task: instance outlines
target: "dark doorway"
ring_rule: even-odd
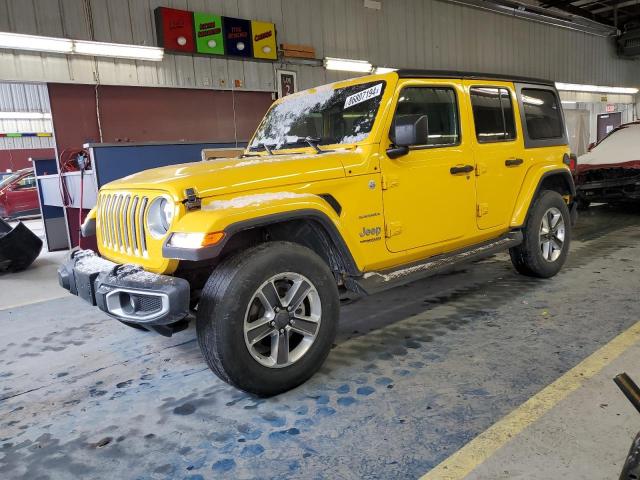
[[[597,118],[597,141],[600,141],[614,129],[620,126],[622,118],[622,112],[615,112],[613,113],[603,114],[599,114]]]

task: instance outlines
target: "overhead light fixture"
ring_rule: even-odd
[[[51,113],[31,112],[0,112],[0,119],[21,120],[38,120],[51,119]]]
[[[0,32],[0,49],[9,49],[53,53],[72,54],[142,60],[161,61],[164,55],[164,49],[157,47],[89,41],[21,34]]]
[[[370,73],[373,67],[368,61],[358,60],[343,59],[330,57],[324,57],[324,66],[327,70],[348,71],[353,72]]]
[[[73,49],[73,41],[69,39],[29,35],[12,33],[0,32],[0,48],[43,52],[62,53],[72,53]]]
[[[558,90],[582,92],[597,93],[626,94],[638,94],[639,88],[620,87],[598,86],[592,85],[572,84],[556,82],[555,85]]]
[[[164,49],[156,47],[100,42],[74,40],[74,53],[82,55],[91,55],[96,56],[133,59],[155,61],[162,61],[164,54]]]
[[[561,103],[564,104],[570,105],[572,104],[576,104],[577,102],[578,101],[568,100],[562,100]]]
[[[532,97],[526,95],[522,95],[522,102],[526,104],[535,105],[543,105],[544,101],[538,98]]]
[[[384,74],[393,72],[399,70],[395,68],[385,67],[376,67],[373,73],[376,74]]]

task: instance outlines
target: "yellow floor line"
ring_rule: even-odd
[[[552,383],[475,438],[423,476],[419,480],[456,480],[464,478],[518,434],[541,417],[571,393],[578,389],[584,382],[594,376],[631,346],[640,340],[640,321],[602,347]]]

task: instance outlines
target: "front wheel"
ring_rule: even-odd
[[[223,380],[245,391],[263,396],[274,395],[288,390],[304,382],[316,372],[327,357],[336,334],[339,311],[338,291],[333,275],[324,261],[310,249],[289,242],[269,242],[239,253],[229,258],[216,268],[203,289],[197,316],[197,334],[202,353],[210,368]]]
[[[523,233],[523,242],[518,246],[509,250],[512,262],[517,271],[524,275],[542,278],[548,278],[557,274],[565,263],[570,244],[571,228],[570,212],[564,200],[560,194],[554,191],[544,191],[535,201],[531,208]]]

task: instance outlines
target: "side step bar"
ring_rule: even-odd
[[[347,286],[361,294],[372,294],[437,274],[456,266],[478,260],[519,245],[523,239],[522,231],[513,231],[497,239],[453,252],[432,257],[428,259],[404,266],[398,269],[393,269],[376,272],[367,272],[362,277],[349,279]]]

